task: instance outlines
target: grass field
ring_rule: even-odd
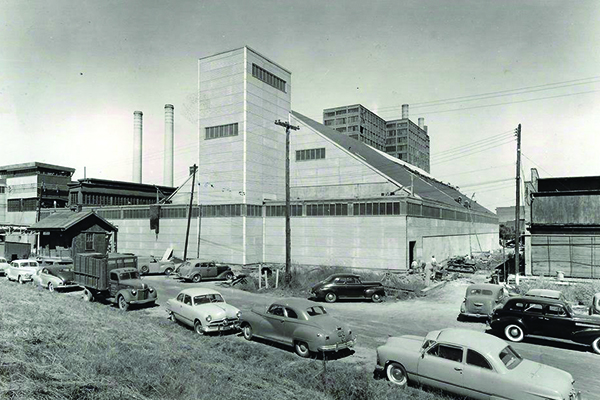
[[[197,336],[192,330],[171,322],[147,310],[121,311],[108,305],[85,302],[73,296],[41,290],[29,285],[19,285],[0,278],[0,399],[210,399],[345,399],[419,399],[423,400],[448,398],[412,387],[403,392],[386,381],[373,379],[373,366],[366,368],[339,361],[328,361],[326,375],[323,375],[323,361],[301,359],[291,352],[256,342],[247,342],[237,335],[220,336]]]

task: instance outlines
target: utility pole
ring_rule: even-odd
[[[516,284],[518,284],[518,278],[520,263],[519,257],[520,249],[520,170],[521,148],[521,123],[516,130],[517,142],[517,150],[516,173],[516,199],[515,222],[515,274]]]
[[[285,277],[286,286],[291,281],[291,243],[290,200],[290,129],[295,130],[299,130],[299,126],[293,126],[287,121],[283,122],[280,120],[276,120],[275,124],[286,128],[286,160],[285,164],[286,196],[285,216],[286,218],[286,254]]]
[[[185,238],[184,257],[184,261],[188,260],[187,259],[187,252],[189,236],[190,225],[192,213],[193,197],[195,186],[195,176],[197,169],[196,163],[190,169],[190,174],[192,174],[191,194],[188,212],[188,216],[186,234]]]

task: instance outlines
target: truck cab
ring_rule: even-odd
[[[109,300],[118,305],[120,309],[127,310],[130,305],[154,304],[157,298],[156,290],[143,282],[140,278],[137,268],[118,268],[110,271],[109,276]]]

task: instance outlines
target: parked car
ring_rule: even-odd
[[[531,289],[524,294],[527,296],[538,297],[555,299],[559,299],[565,301],[566,301],[566,299],[561,291],[556,290],[544,289]]]
[[[570,305],[562,300],[538,297],[523,296],[511,298],[500,308],[495,309],[490,318],[489,324],[492,329],[503,334],[509,341],[520,342],[529,334],[533,334],[547,337],[565,339],[590,346],[594,352],[600,354],[600,317],[575,314]]]
[[[4,276],[5,276],[8,268],[9,268],[10,264],[8,264],[6,259],[4,257],[0,257],[0,274]]]
[[[524,359],[502,339],[480,332],[462,329],[449,328],[430,332],[424,337],[413,336],[389,337],[386,344],[377,348],[377,369],[385,374],[389,381],[403,388],[409,381],[451,392],[458,395],[476,399],[512,399],[516,400],[535,399],[575,399],[580,395],[573,389],[573,378],[569,373],[553,367]]]
[[[144,275],[151,273],[157,273],[162,274],[169,275],[175,270],[176,266],[174,262],[170,260],[163,260],[151,255],[151,256],[143,257],[145,256],[138,257],[138,268],[141,274]]]
[[[73,264],[67,265],[62,265],[58,264],[40,268],[32,278],[35,285],[47,288],[51,293],[56,289],[64,289],[78,287],[74,280]]]
[[[374,302],[381,302],[385,296],[385,290],[381,282],[365,282],[361,281],[360,276],[353,274],[333,274],[312,287],[311,292],[313,296],[320,300],[324,300],[329,303],[333,303],[338,299],[370,299]]]
[[[588,311],[589,315],[595,315],[600,314],[600,293],[596,293],[593,297],[592,300],[592,304],[589,308]]]
[[[33,276],[38,270],[40,267],[37,261],[30,259],[25,260],[16,260],[12,261],[8,269],[6,274],[7,278],[11,281],[16,281],[20,283],[23,283],[31,281]]]
[[[195,332],[199,334],[226,331],[239,328],[240,314],[240,310],[233,306],[226,303],[221,294],[215,290],[204,288],[192,288],[181,291],[176,298],[169,299],[167,302],[167,310],[170,319],[179,321],[194,328]]]
[[[508,291],[504,286],[491,284],[474,284],[467,287],[463,303],[461,304],[459,318],[466,317],[475,317],[479,318],[484,317],[489,317],[495,307],[499,306],[508,296]]]
[[[228,280],[233,279],[234,275],[230,267],[226,265],[218,265],[213,261],[205,261],[196,259],[194,260],[190,260],[182,263],[177,270],[178,277],[187,280],[192,281],[196,283],[201,281],[204,279],[224,279]]]
[[[73,266],[73,260],[70,258],[47,257],[46,257],[37,257],[36,260],[41,267],[47,266],[60,265],[66,266],[68,265]]]
[[[301,299],[282,299],[273,303],[264,310],[252,310],[241,314],[240,323],[244,337],[249,341],[254,337],[266,339],[286,345],[293,346],[297,354],[302,357],[309,357],[311,352],[323,352],[336,351],[353,347],[357,338],[346,324],[329,315],[325,309],[317,303]]]

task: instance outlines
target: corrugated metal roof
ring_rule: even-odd
[[[46,230],[59,230],[63,231],[69,229],[78,223],[89,217],[93,217],[99,219],[101,223],[106,225],[109,230],[117,231],[116,227],[98,215],[94,211],[80,212],[76,212],[69,210],[61,210],[51,214],[47,217],[39,221],[30,227],[31,230],[37,230],[41,231]]]
[[[415,196],[449,206],[456,209],[462,209],[456,199],[461,198],[463,202],[470,198],[456,189],[435,179],[428,173],[416,167],[388,155],[344,134],[340,133],[313,120],[293,110],[291,114],[301,122],[305,124],[342,148],[347,152],[356,156],[387,177],[392,181],[410,190],[411,182],[414,187]],[[473,201],[471,207],[472,211],[489,214],[495,216],[493,212]]]

